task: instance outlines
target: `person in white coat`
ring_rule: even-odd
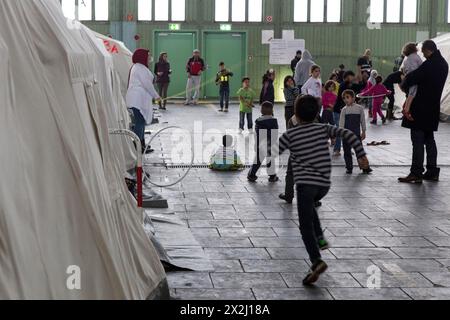
[[[133,131],[139,138],[141,140],[142,150],[145,151],[145,128],[147,124],[151,124],[153,119],[153,99],[160,100],[160,97],[154,87],[154,76],[148,67],[151,57],[149,50],[143,49],[137,49],[133,55],[133,65],[130,71],[128,89],[126,97],[127,108],[133,113]],[[147,152],[152,152],[151,148],[148,148]]]

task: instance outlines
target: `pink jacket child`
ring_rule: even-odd
[[[377,85],[372,86],[368,89],[364,90],[361,94],[361,96],[378,96],[378,97],[373,98],[373,119],[372,124],[377,124],[377,115],[380,115],[383,121],[383,125],[386,121],[386,119],[382,111],[381,107],[385,99],[385,97],[391,93],[382,83],[383,80],[381,76],[376,77]]]

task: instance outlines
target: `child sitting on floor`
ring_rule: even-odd
[[[236,151],[233,147],[233,137],[229,135],[225,135],[223,138],[223,144],[215,153],[211,158],[209,168],[216,171],[237,171],[243,169],[243,165]]]

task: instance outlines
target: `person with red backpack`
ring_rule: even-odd
[[[197,48],[193,53],[193,57],[190,58],[187,64],[186,68],[188,76],[188,80],[186,90],[186,100],[185,105],[189,105],[192,104],[197,105],[200,93],[201,79],[202,72],[207,69],[204,60],[200,56],[200,52]]]

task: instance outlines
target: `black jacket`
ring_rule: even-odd
[[[448,64],[442,56],[439,50],[438,50],[416,70],[408,74],[401,86],[406,93],[411,86],[418,85],[417,93],[412,103],[410,111],[414,121],[408,121],[405,117],[402,124],[404,128],[418,129],[426,131],[437,131],[439,126],[441,99],[443,91],[447,78],[449,70]]]
[[[260,104],[262,104],[264,102],[268,101],[274,104],[275,98],[275,91],[274,87],[273,80],[267,80],[263,85],[260,96]]]
[[[395,84],[399,84],[402,82],[401,77],[402,73],[401,71],[397,71],[393,73],[392,73],[386,77],[386,78],[383,83],[383,84],[386,88],[394,93],[395,93]]]
[[[156,83],[168,83],[170,82],[170,78],[171,70],[170,63],[162,61],[155,63],[155,68],[154,70],[156,78]],[[158,73],[161,72],[164,74],[161,76],[159,76]]]
[[[255,123],[256,139],[257,147],[258,151],[260,147],[265,147],[264,144],[260,144],[265,140],[267,143],[267,153],[270,157],[271,153],[272,141],[272,135],[274,135],[275,143],[277,142],[278,136],[277,134],[279,127],[277,119],[272,116],[262,116],[256,120]],[[260,159],[261,162],[264,159]]]
[[[299,58],[295,57],[291,62],[291,69],[294,75],[296,68],[296,67],[298,63],[300,60]]]

